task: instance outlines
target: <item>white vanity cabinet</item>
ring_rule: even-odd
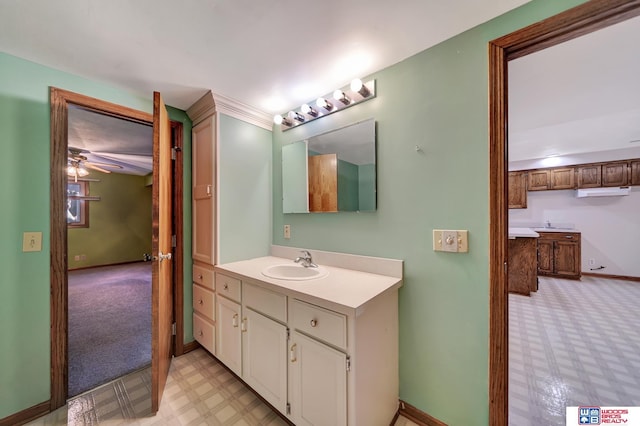
[[[244,326],[244,322],[241,316],[242,315],[240,302],[241,288],[240,280],[224,275],[217,273],[215,274],[217,291],[216,304],[216,349],[215,354],[218,359],[239,376],[242,374],[241,335]]]
[[[398,294],[402,279],[334,268],[330,269],[328,278],[296,283],[270,280],[257,272],[284,259],[268,257],[216,266],[217,357],[274,407],[297,426],[388,426],[397,412],[399,384],[398,371]],[[234,301],[221,296],[221,283],[232,284],[239,283],[238,300]],[[319,297],[321,293],[339,295],[331,298]],[[353,292],[361,292],[365,295],[353,297]],[[257,267],[251,264],[260,260]]]
[[[193,311],[193,327],[194,338],[205,348],[210,352],[215,354],[215,321],[216,317],[215,312],[215,295],[214,274],[213,267],[208,265],[194,265],[193,266]]]

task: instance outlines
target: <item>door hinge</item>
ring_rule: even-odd
[[[290,403],[287,403],[286,406],[286,414],[289,415],[291,414],[291,407]]]
[[[290,339],[290,330],[288,327],[286,330],[286,336],[288,342]]]
[[[172,335],[175,336],[176,334],[176,323],[174,323],[176,322],[172,323]]]
[[[171,245],[174,249],[177,245],[177,240],[176,235],[172,235],[171,240]]]
[[[180,152],[182,148],[175,146],[171,148],[171,158],[172,160],[176,160],[177,152]]]
[[[350,357],[347,357],[346,360],[346,370],[347,372],[351,371],[351,361]]]

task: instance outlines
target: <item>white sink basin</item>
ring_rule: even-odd
[[[281,264],[277,265],[273,265],[266,268],[262,271],[262,274],[268,277],[276,279],[298,281],[322,278],[328,275],[328,270],[321,267],[312,267],[306,268],[297,264]]]

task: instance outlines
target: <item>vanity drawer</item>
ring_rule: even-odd
[[[214,274],[213,270],[204,267],[199,265],[193,264],[193,282],[198,284],[206,288],[213,290],[215,290],[214,283]]]
[[[214,325],[205,318],[197,313],[193,313],[193,332],[195,340],[199,342],[203,347],[211,353],[215,355],[215,329]]]
[[[214,295],[213,291],[204,288],[194,284],[193,289],[193,306],[194,310],[206,317],[211,321],[213,321],[215,317],[215,310]]]
[[[268,290],[261,287],[245,283],[243,283],[243,302],[245,306],[252,308],[252,309],[276,320],[283,322],[287,322],[287,298],[285,295]]]
[[[292,304],[292,324],[296,329],[340,348],[346,349],[347,343],[347,319],[345,315],[297,300],[294,300]]]
[[[217,292],[222,295],[230,299],[235,301],[240,302],[241,292],[241,284],[240,280],[219,273],[215,273],[215,277]]]

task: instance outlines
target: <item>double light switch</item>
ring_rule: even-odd
[[[458,252],[468,252],[468,230],[433,230],[433,251]]]

